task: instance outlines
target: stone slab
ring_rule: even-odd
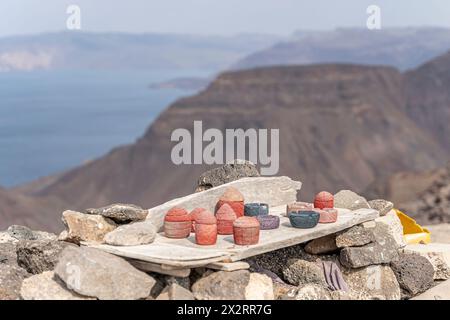
[[[233,235],[219,236],[216,246],[200,246],[195,243],[195,235],[191,234],[190,238],[180,239],[169,239],[159,233],[152,244],[128,247],[120,247],[92,244],[91,246],[119,256],[160,264],[188,268],[201,267],[216,262],[233,262],[264,253],[305,242],[344,230],[358,224],[376,219],[379,215],[377,211],[372,209],[360,209],[352,212],[346,209],[339,209],[339,216],[336,223],[328,224],[321,224],[311,229],[296,229],[291,226],[288,218],[282,216],[286,209],[285,205],[272,208],[269,213],[280,216],[280,228],[273,230],[267,230],[261,231],[259,244],[249,246],[241,246],[234,244]]]
[[[301,189],[302,183],[291,179],[285,176],[280,177],[262,177],[244,178],[197,193],[191,194],[184,197],[175,199],[150,209],[147,217],[161,232],[164,217],[167,211],[173,207],[178,206],[190,211],[198,207],[204,208],[214,212],[215,205],[220,197],[228,187],[233,187],[239,190],[243,195],[246,203],[255,202],[262,202],[266,203],[271,207],[288,204],[297,200],[297,192]]]

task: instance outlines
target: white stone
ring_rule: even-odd
[[[266,275],[257,273],[251,273],[248,285],[245,289],[245,296],[246,300],[273,300],[274,296],[273,283],[271,278]]]
[[[404,237],[403,231],[403,227],[400,220],[395,211],[396,210],[391,210],[384,216],[378,217],[380,218],[375,219],[375,222],[378,223],[385,224],[388,228],[389,233],[390,233],[396,242],[399,248],[402,248],[406,246],[406,243]]]

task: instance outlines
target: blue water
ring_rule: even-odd
[[[145,72],[127,71],[119,72],[97,71],[56,72],[0,73],[0,185],[9,187],[21,184],[37,178],[63,171],[104,154],[116,146],[130,143],[143,134],[153,120],[165,107],[178,98],[193,93],[179,90],[148,90],[148,84],[186,75],[171,71]],[[188,73],[191,77],[199,74]]]

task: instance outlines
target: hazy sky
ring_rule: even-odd
[[[382,8],[382,26],[421,26],[425,25],[450,27],[450,0],[442,0],[296,0],[90,0],[0,0],[0,36],[64,30],[67,18],[66,9],[71,4],[80,5],[82,17],[82,30],[87,31],[159,32],[206,34],[265,33],[288,35],[295,30],[308,29],[332,29],[336,27],[353,26],[364,27],[367,19],[366,8],[373,3]]]

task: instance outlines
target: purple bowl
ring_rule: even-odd
[[[260,230],[269,230],[276,229],[278,228],[280,223],[280,219],[278,216],[270,215],[261,215],[256,217],[260,224]]]

